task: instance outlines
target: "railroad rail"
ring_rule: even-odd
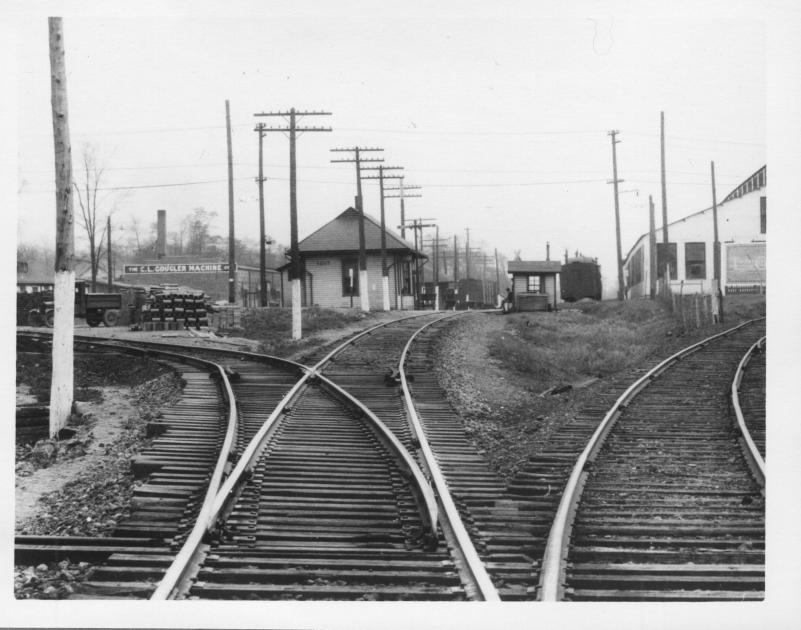
[[[153,594],[153,598],[182,597],[285,597],[393,599],[493,599],[492,589],[471,587],[471,578],[464,579],[464,553],[438,546],[440,520],[437,499],[415,460],[408,454],[409,430],[403,431],[391,413],[386,417],[391,429],[365,404],[328,376],[342,376],[341,372],[324,375],[325,366],[337,362],[340,369],[348,349],[366,337],[408,338],[409,322],[393,322],[398,330],[387,333],[388,323],[363,332],[327,354],[310,369],[296,363],[290,367],[303,375],[292,386],[286,381],[282,400],[267,403],[259,392],[258,363],[275,362],[276,358],[234,351],[239,363],[220,368],[232,381],[243,428],[252,425],[258,429],[238,432],[235,467],[202,513],[181,552]],[[255,406],[262,412],[273,410],[266,419],[246,410]],[[253,493],[254,479],[260,490],[267,486],[267,494]],[[384,375],[378,373],[382,393],[387,391]],[[282,572],[276,565],[292,567]]]
[[[158,422],[150,425],[149,430],[157,435],[152,444],[132,461],[132,470],[139,476],[146,476],[148,481],[136,488],[130,515],[118,524],[110,537],[64,537],[16,536],[15,555],[18,560],[34,557],[106,559],[105,565],[97,570],[85,588],[100,596],[141,596],[153,590],[152,580],[158,578],[172,561],[176,551],[191,544],[196,533],[191,530],[191,523],[208,513],[219,488],[229,456],[233,449],[237,426],[236,405],[227,373],[221,365],[177,352],[138,347],[109,340],[75,337],[75,343],[89,351],[107,351],[122,352],[166,361],[178,371],[185,383],[181,401]],[[51,335],[35,332],[19,332],[24,343],[47,344],[51,339]]]
[[[742,438],[744,452],[754,474],[763,486],[765,482],[765,428],[766,412],[765,408],[766,380],[766,337],[762,337],[748,349],[739,364],[731,387],[731,402]],[[741,388],[743,400],[741,405]]]
[[[544,555],[540,596],[544,600],[742,600],[764,598],[764,502],[760,482],[752,477],[743,453],[736,447],[737,433],[728,411],[727,394],[738,361],[764,330],[764,318],[745,323],[682,350],[651,369],[628,388],[607,413],[577,461],[561,499]]]

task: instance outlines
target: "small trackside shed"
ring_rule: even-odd
[[[302,306],[317,306],[329,308],[359,306],[360,292],[366,288],[359,287],[359,216],[354,207],[350,207],[298,243],[304,270],[302,284]],[[391,309],[414,309],[412,266],[416,258],[428,258],[390,230],[385,230],[390,302]],[[365,213],[364,218],[365,244],[367,264],[367,289],[371,309],[380,309],[382,304],[381,223]],[[278,269],[283,286],[289,287],[288,271],[291,264],[287,263]]]
[[[557,310],[557,301],[559,294],[558,278],[562,266],[559,261],[509,261],[507,271],[512,277],[512,289],[514,294],[515,308],[521,311],[534,311]]]

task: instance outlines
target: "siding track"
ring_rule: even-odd
[[[764,489],[752,475],[739,443],[739,431],[729,410],[728,397],[735,370],[744,353],[764,332],[764,320],[757,320],[704,341],[664,362],[656,373],[629,389],[636,397],[626,396],[610,411],[577,464],[563,498],[546,552],[542,589],[544,599],[596,600],[758,600],[764,598]]]

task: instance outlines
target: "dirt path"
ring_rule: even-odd
[[[85,454],[75,458],[58,461],[48,467],[32,471],[24,463],[18,471],[15,486],[15,529],[19,530],[22,523],[36,515],[39,500],[43,495],[60,489],[92,465],[108,457],[106,446],[111,444],[123,433],[126,423],[137,417],[138,413],[131,400],[130,387],[104,387],[100,388],[103,395],[102,402],[85,402],[81,403],[83,409],[93,417],[92,425],[75,437],[84,445]]]

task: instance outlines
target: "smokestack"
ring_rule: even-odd
[[[157,212],[157,231],[156,254],[158,259],[164,258],[166,254],[166,210],[160,208]]]
[[[550,243],[548,242],[546,242],[546,261],[550,261]]]

